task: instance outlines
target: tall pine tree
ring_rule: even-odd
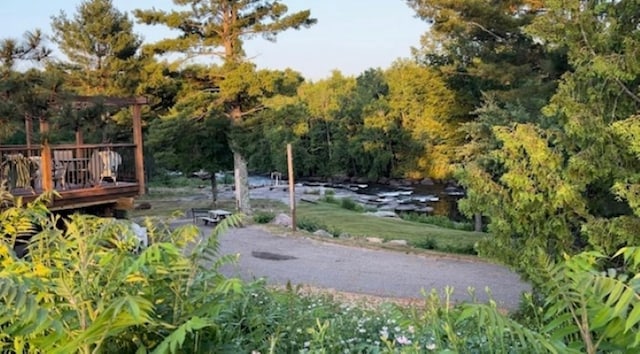
[[[204,55],[222,60],[222,67],[211,69],[217,71],[218,82],[212,84],[220,90],[215,104],[224,107],[224,112],[235,126],[240,126],[245,117],[261,109],[260,100],[264,87],[252,64],[248,62],[242,46],[244,40],[257,36],[261,36],[269,40],[275,40],[278,34],[289,29],[297,29],[313,25],[317,20],[310,18],[310,11],[301,11],[288,15],[288,7],[280,1],[254,0],[173,0],[175,5],[183,7],[182,11],[136,10],[135,15],[141,22],[151,25],[164,25],[181,33],[178,37],[163,40],[152,46],[155,54],[162,54],[172,52],[181,52],[190,57],[197,55]],[[249,195],[247,160],[240,148],[231,141],[234,157],[236,193],[236,202],[239,210],[249,214],[251,210]]]

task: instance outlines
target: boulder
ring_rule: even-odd
[[[292,221],[290,216],[286,214],[282,213],[276,216],[272,222],[273,224],[286,227],[291,227],[292,225]]]
[[[142,202],[135,206],[134,210],[147,210],[152,208],[151,204],[147,202]]]
[[[351,237],[352,236],[348,233],[344,232],[339,235],[340,240],[341,239],[350,239]]]
[[[389,184],[389,178],[385,177],[380,177],[377,182],[380,184]]]
[[[431,179],[427,177],[427,178],[422,179],[420,182],[421,185],[431,186],[434,185],[434,181]]]
[[[418,208],[415,211],[419,213],[430,213],[434,211],[434,208],[429,206],[424,207]]]
[[[376,237],[367,237],[366,240],[367,242],[380,244],[383,243],[383,239]]]
[[[387,244],[397,246],[408,246],[408,242],[405,240],[391,240],[387,242]]]
[[[391,179],[393,180],[389,180],[388,184],[391,186],[396,187],[398,187],[402,185],[402,183],[401,181],[396,179]]]
[[[329,238],[333,238],[333,235],[325,230],[320,229],[314,232],[313,233],[314,236],[324,237]]]
[[[406,205],[399,205],[395,207],[395,211],[402,212],[407,212],[416,211],[417,207],[418,206],[413,205],[409,205],[405,204]]]
[[[395,212],[391,211],[380,210],[372,213],[368,213],[371,215],[379,217],[384,217],[397,218],[398,216]]]

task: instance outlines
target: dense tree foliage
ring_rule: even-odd
[[[56,62],[48,70],[52,72],[59,71],[64,78],[64,87],[70,93],[82,95],[111,96],[125,97],[134,95],[140,82],[144,61],[140,54],[141,38],[133,32],[133,22],[128,15],[115,8],[111,0],[86,0],[77,6],[75,14],[71,17],[63,12],[52,18],[53,39],[67,59]],[[86,140],[95,142],[112,141],[117,139],[118,135],[129,130],[126,125],[130,124],[131,115],[128,111],[111,111],[106,107],[78,112],[72,109],[68,109],[54,121],[62,129],[72,129],[77,132],[86,133]]]
[[[536,15],[524,31],[551,52],[565,51],[570,69],[557,82],[557,89],[540,112],[518,103],[500,104],[499,98],[489,97],[477,112],[479,118],[465,127],[473,140],[463,149],[467,162],[459,177],[468,190],[468,195],[461,205],[467,212],[481,212],[490,217],[493,239],[480,247],[484,254],[503,260],[535,278],[539,252],[558,257],[564,253],[574,253],[587,248],[610,254],[621,246],[638,244],[640,221],[632,210],[639,165],[632,148],[637,124],[635,117],[640,107],[638,96],[638,65],[634,54],[638,39],[638,5],[632,2],[546,2],[545,11]]]
[[[145,24],[160,24],[181,32],[180,36],[163,40],[155,44],[151,49],[154,53],[181,52],[188,56],[205,55],[221,58],[223,66],[211,68],[217,72],[215,85],[219,88],[215,102],[235,125],[240,124],[245,117],[261,109],[260,99],[263,90],[272,84],[260,80],[264,77],[256,74],[255,66],[246,60],[242,45],[244,40],[260,35],[269,40],[274,40],[279,33],[287,30],[308,27],[315,23],[308,10],[287,15],[288,9],[286,5],[278,1],[251,0],[224,1],[174,0],[175,5],[188,8],[182,11],[138,10],[134,13]],[[237,206],[244,212],[250,212],[247,165],[246,158],[241,152],[239,146],[231,141],[234,154],[234,164]]]

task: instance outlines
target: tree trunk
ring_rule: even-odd
[[[234,151],[234,170],[235,184],[236,206],[237,210],[247,215],[251,214],[248,177],[247,163],[244,157],[241,153]]]
[[[475,213],[474,215],[475,227],[475,231],[478,232],[482,232],[482,226],[483,228],[482,221],[482,214],[480,213]]]
[[[216,176],[215,172],[212,172],[211,175],[211,179],[212,199],[212,207],[216,208],[217,206],[217,183]]]

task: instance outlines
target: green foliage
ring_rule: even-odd
[[[325,192],[325,196],[321,199],[324,201],[331,204],[337,204],[339,203],[339,199],[335,197],[335,194],[326,194]]]
[[[47,58],[51,53],[51,51],[43,45],[43,34],[38,28],[32,32],[28,31],[24,33],[24,40],[21,42],[16,41],[15,39],[7,38],[0,40],[0,71],[5,72],[5,70],[9,70],[13,69],[14,65],[17,61],[41,61]]]
[[[276,215],[272,212],[262,211],[258,211],[253,215],[253,219],[256,223],[261,224],[265,224],[269,223],[274,219]]]
[[[225,301],[241,291],[242,285],[233,279],[225,279],[217,270],[221,265],[231,261],[233,257],[217,255],[217,234],[203,239],[194,225],[171,230],[168,225],[146,222],[150,246],[137,253],[137,240],[128,221],[73,215],[67,220],[61,220],[47,211],[43,203],[38,202],[23,209],[19,206],[0,211],[0,265],[0,304],[3,332],[0,336],[0,345],[4,350],[57,353],[99,351],[103,352],[134,351],[138,349],[169,348],[166,352],[175,352],[180,348],[188,351],[197,341],[193,334],[185,338],[184,333],[202,328],[204,323],[211,326],[215,323]],[[25,234],[32,235],[27,244],[28,254],[22,259],[16,257],[13,249]],[[237,216],[222,224],[222,229],[238,222]],[[190,244],[192,251],[186,255],[182,250]],[[57,223],[65,223],[64,231],[56,228]]]
[[[426,238],[417,241],[412,244],[415,247],[430,250],[437,250],[438,248],[436,240],[430,237],[426,237]]]
[[[613,257],[620,267],[608,268],[602,264],[610,264],[606,256],[597,252],[584,252],[556,265],[549,263],[544,270],[547,280],[542,289],[546,295],[543,332],[547,334],[552,341],[566,343],[567,347],[581,352],[594,353],[603,351],[610,352],[636,352],[640,346],[640,292],[639,288],[640,276],[640,248],[636,247],[621,248]]]
[[[474,226],[469,222],[457,222],[452,220],[445,216],[439,215],[427,215],[415,213],[401,213],[400,216],[403,220],[405,220],[440,226],[441,227],[457,230],[470,231],[474,231]]]
[[[541,251],[540,273],[546,280],[540,292],[540,302],[528,296],[526,306],[535,306],[534,310],[520,311],[519,322],[507,317],[492,300],[488,304],[468,303],[454,305],[451,299],[453,288],[428,293],[421,307],[375,306],[365,308],[335,301],[325,296],[307,295],[288,286],[286,290],[270,290],[263,281],[248,284],[221,276],[217,269],[234,257],[217,255],[217,234],[203,239],[193,225],[172,230],[166,225],[146,222],[151,245],[139,251],[129,222],[76,215],[65,221],[65,231],[54,227],[60,220],[48,212],[41,200],[22,208],[8,207],[0,212],[0,348],[5,351],[34,353],[101,352],[105,353],[147,351],[159,353],[194,352],[300,352],[423,352],[429,350],[464,352],[506,352],[557,353],[636,352],[640,343],[640,247],[621,248],[611,259],[597,252],[584,252],[555,264]],[[16,257],[13,247],[24,232],[34,234],[28,245],[28,254],[22,259]],[[234,216],[223,222],[218,232],[239,220]]]
[[[466,214],[481,213],[490,219],[489,229],[496,238],[480,243],[481,254],[493,257],[515,267],[538,284],[539,248],[558,261],[563,253],[574,254],[583,250],[594,250],[609,255],[620,247],[637,244],[637,230],[640,222],[637,213],[638,156],[634,149],[637,141],[635,116],[638,110],[640,100],[635,89],[640,71],[630,46],[637,42],[629,21],[639,11],[638,4],[608,2],[602,3],[562,2],[552,1],[545,4],[545,11],[518,19],[529,23],[521,34],[535,37],[550,54],[565,50],[571,69],[559,79],[555,93],[547,100],[541,113],[520,102],[501,103],[500,94],[486,95],[486,105],[477,111],[479,119],[464,127],[471,141],[464,149],[465,166],[459,177],[468,195],[459,205]]]
[[[353,199],[347,197],[345,198],[341,198],[340,201],[340,206],[345,209],[349,210],[362,212],[364,209],[360,204],[356,203]]]
[[[314,232],[318,230],[328,230],[328,229],[327,225],[313,218],[305,217],[299,217],[301,218],[297,218],[296,222],[297,228],[308,231],[309,232]]]
[[[66,84],[78,93],[88,95],[110,95],[121,96],[132,95],[135,91],[140,76],[141,62],[137,55],[142,42],[141,38],[133,32],[133,22],[126,13],[122,13],[114,7],[111,0],[85,0],[77,7],[75,15],[71,18],[64,12],[52,17],[53,38],[70,62],[70,65],[63,65],[63,70],[70,72]]]
[[[148,144],[159,166],[171,170],[177,170],[187,174],[201,169],[212,172],[224,169],[229,169],[232,165],[232,153],[228,145],[227,136],[230,128],[229,121],[220,112],[211,112],[203,119],[194,119],[193,112],[186,107],[182,109],[177,109],[169,115],[158,119],[153,122],[149,133]]]

